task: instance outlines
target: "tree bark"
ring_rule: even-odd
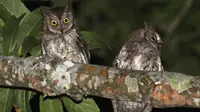
[[[114,68],[112,67],[103,66],[87,64],[82,64],[74,63],[70,61],[53,58],[45,57],[30,57],[26,58],[14,57],[8,57],[0,56],[0,85],[8,87],[17,87],[28,88],[36,90],[43,93],[48,96],[52,96],[64,94],[70,95],[79,93],[80,94],[98,96],[113,99],[127,100],[131,100],[140,102],[151,103],[153,107],[161,108],[168,107],[200,107],[200,78],[198,77],[186,75],[181,73],[165,72],[157,72],[135,71]]]

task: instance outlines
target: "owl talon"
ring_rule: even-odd
[[[71,95],[71,97],[74,101],[79,102],[83,100],[83,95],[79,94],[73,94],[75,95]]]

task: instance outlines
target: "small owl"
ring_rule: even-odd
[[[51,9],[47,8],[43,8],[42,10],[43,18],[43,26],[41,38],[42,44],[42,49],[43,55],[44,55],[57,58],[64,59],[79,63],[83,63],[85,64],[89,63],[90,56],[89,51],[85,42],[80,36],[72,10],[71,5],[69,2],[68,4],[63,7],[59,7]],[[75,91],[73,96],[72,97],[74,100],[79,101],[82,99],[82,95],[78,94],[80,92]]]
[[[125,44],[122,48],[119,53],[116,57],[113,63],[113,66],[117,68],[128,69],[133,70],[152,71],[163,71],[163,67],[161,63],[160,54],[161,56],[161,51],[162,41],[158,33],[150,26],[148,26],[145,22],[145,27],[146,28],[137,30],[130,35],[130,38]],[[115,112],[150,112],[152,108],[150,104],[141,103],[130,101],[125,101],[113,100],[113,107]]]
[[[80,36],[79,31],[77,27],[75,19],[73,15],[72,9],[70,4],[69,4],[64,7],[59,7],[51,9],[45,8],[42,9],[42,13],[44,17],[43,20],[43,26],[41,39],[42,43],[42,49],[43,55],[46,55],[51,57],[55,57],[68,60],[79,63],[85,63],[83,64],[89,63],[90,55],[87,47],[85,42]]]

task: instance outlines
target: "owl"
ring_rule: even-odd
[[[42,52],[44,56],[69,60],[78,63],[82,63],[86,64],[89,63],[90,55],[89,51],[85,42],[81,37],[78,29],[76,23],[70,3],[69,3],[63,7],[59,7],[51,9],[47,8],[43,8],[42,10],[43,20],[43,26],[42,30],[41,39]],[[71,97],[73,98],[73,99],[78,101],[82,99],[82,95],[77,94]],[[80,92],[76,92],[74,93],[78,93]]]
[[[42,46],[42,51],[43,55],[46,55],[50,57],[56,57],[62,59],[66,59],[74,62],[87,64],[88,62],[89,64],[90,55],[87,46],[85,42],[81,37],[78,29],[76,23],[75,19],[73,15],[72,9],[70,4],[68,4],[63,7],[59,7],[51,9],[45,8],[42,9],[43,19],[43,26],[41,38]]]
[[[150,26],[148,26],[145,22],[145,28],[139,29],[135,31],[130,35],[129,39],[122,48],[119,53],[116,57],[113,63],[113,66],[117,68],[128,69],[132,70],[151,71],[163,71],[163,67],[161,63],[161,57],[160,59],[161,51],[162,43],[163,43],[158,33]],[[113,105],[114,112],[149,112],[153,109],[152,108],[150,104],[141,103],[130,101],[126,101],[114,100],[112,101]]]

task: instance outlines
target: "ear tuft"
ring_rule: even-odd
[[[146,21],[144,21],[145,29],[147,31],[153,30],[152,29],[152,27],[148,25]]]
[[[66,11],[70,10],[72,4],[71,0],[67,0],[67,4],[64,6],[64,12],[68,12]]]
[[[47,7],[41,7],[41,11],[43,15],[44,16],[48,15],[50,13],[50,9]]]
[[[144,21],[145,29],[146,31],[147,29],[148,31],[149,27],[146,21]]]

